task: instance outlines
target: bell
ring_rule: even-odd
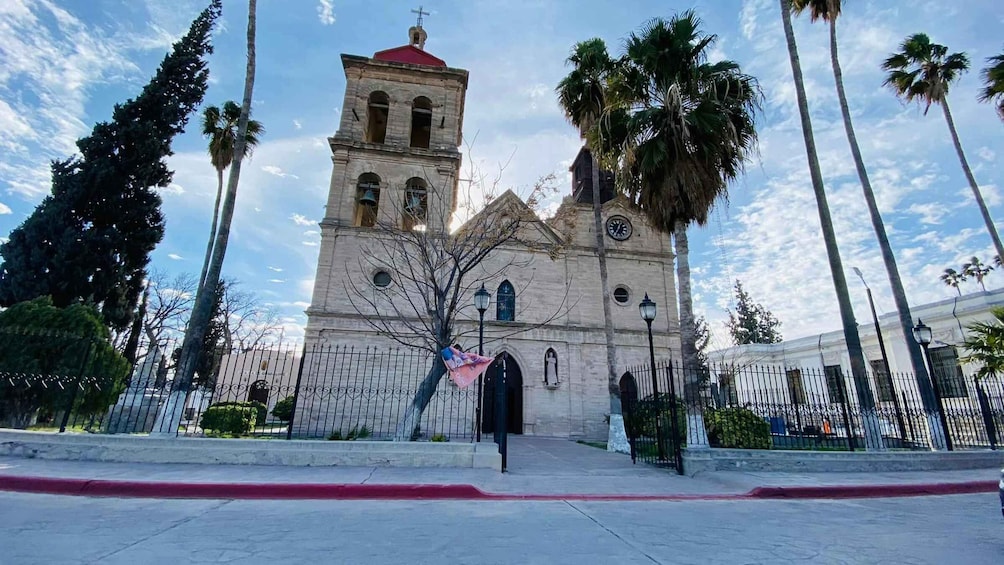
[[[359,200],[359,204],[366,206],[377,206],[377,200],[373,189],[366,189],[366,190]]]

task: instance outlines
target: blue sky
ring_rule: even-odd
[[[466,158],[489,170],[508,160],[503,183],[520,189],[546,173],[557,172],[565,192],[571,189],[566,170],[581,142],[556,105],[553,88],[567,71],[563,63],[573,42],[598,36],[617,54],[624,37],[648,19],[692,8],[704,19],[704,30],[720,36],[712,57],[734,59],[759,79],[766,95],[759,156],[706,227],[693,229],[691,237],[696,311],[711,320],[717,346],[727,342],[722,324],[736,277],[783,322],[783,335],[793,338],[839,328],[839,318],[806,165],[777,0],[641,1],[425,1],[428,52],[470,72],[464,135],[473,146]],[[939,108],[924,116],[916,106],[904,106],[883,86],[879,64],[908,34],[924,31],[935,41],[970,55],[974,69],[952,88],[949,99],[965,150],[999,227],[1004,216],[1002,203],[1004,127],[989,105],[976,103],[980,69],[989,55],[1000,53],[1004,8],[994,0],[944,1],[892,2],[848,1],[838,30],[845,81],[856,129],[912,304],[953,296],[937,277],[975,254],[989,263],[992,247],[958,162]],[[322,214],[331,166],[325,139],[336,131],[344,87],[340,53],[364,55],[406,43],[416,2],[350,0],[259,0],[254,114],[268,129],[262,143],[242,173],[238,207],[224,271],[279,310],[289,336],[301,335],[314,278]],[[48,160],[74,153],[74,141],[110,115],[113,104],[138,94],[169,47],[207,2],[186,0],[5,0],[0,3],[0,237],[21,223],[49,189]],[[859,266],[872,286],[880,313],[894,310],[888,284],[844,135],[830,69],[826,27],[803,18],[795,26],[829,201],[859,323],[870,320],[865,295],[850,267]],[[153,255],[152,267],[169,272],[199,272],[216,181],[193,117],[187,132],[174,142],[174,182],[163,194],[168,233]],[[241,98],[243,84],[246,1],[224,0],[223,24],[216,34],[207,105]],[[1004,273],[990,273],[987,288],[1004,286]],[[965,283],[963,291],[978,291],[976,283]]]

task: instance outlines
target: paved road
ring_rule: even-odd
[[[359,563],[473,563],[609,564],[648,563],[965,563],[970,565],[1004,563],[1004,525],[995,494],[917,498],[838,501],[716,501],[621,503],[515,502],[263,501],[110,499],[0,493],[0,562],[4,565],[56,564],[259,563]]]

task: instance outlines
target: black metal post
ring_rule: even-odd
[[[658,458],[663,462],[667,459],[664,447],[660,421],[661,419],[661,398],[660,400],[657,379],[657,374],[654,355],[654,347],[652,331],[652,320],[645,320],[647,324],[650,353],[650,365],[655,413],[655,422]]]
[[[984,423],[985,430],[992,450],[997,450],[997,433],[992,411],[989,402],[988,398],[980,383],[979,379],[974,379],[981,413]]]
[[[501,466],[501,471],[505,473],[507,462],[507,408],[506,369],[507,353],[503,352],[500,358],[501,362],[499,366],[496,378],[495,403],[495,408],[496,412],[495,417],[496,428],[495,433],[495,439],[498,446],[502,461]]]
[[[672,360],[670,360],[667,369],[669,383],[670,395],[671,430],[676,470],[679,475],[683,474],[682,452],[681,447],[680,435],[678,427],[677,399],[675,387],[675,382],[672,364]]]
[[[856,437],[850,420],[848,406],[848,397],[846,389],[846,383],[841,371],[838,370],[837,375],[842,407],[842,413],[844,424],[848,437],[848,447],[851,452],[855,451],[855,447]]]
[[[914,428],[913,419],[911,418],[907,420],[910,432],[910,441],[916,445],[916,432]],[[901,393],[904,406],[908,406],[907,398],[905,392]]]
[[[293,406],[288,425],[286,437],[287,441],[292,439],[292,431],[298,402],[301,382],[306,355],[306,342],[303,344],[301,358],[299,365],[294,391],[293,402]]]
[[[60,426],[59,433],[64,433],[69,421],[70,416],[77,396],[77,391],[82,386],[84,374],[89,357],[90,356],[92,336],[88,335],[85,341],[85,349],[80,366],[77,373],[77,381],[71,393],[69,402],[62,417]]]
[[[896,394],[886,350],[877,314],[870,289],[866,286],[867,295],[879,346],[888,386],[891,393],[893,404],[901,437],[905,442],[906,436],[906,430],[903,416],[899,402]]]
[[[932,384],[939,418],[944,434],[946,449],[953,452],[953,445],[942,398],[940,387],[929,351],[929,344],[922,343],[923,350]]]
[[[480,443],[481,439],[482,423],[483,397],[483,374],[478,376],[477,386],[476,411],[476,442]],[[484,311],[479,310],[479,337],[478,354],[484,356],[483,343]]]

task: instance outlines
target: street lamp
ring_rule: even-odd
[[[474,304],[479,313],[479,337],[478,354],[483,356],[483,339],[484,315],[489,306],[491,296],[482,283],[482,287],[474,293]],[[482,378],[479,374],[478,380],[476,418],[476,441],[481,442],[481,433],[482,395],[483,389]]]
[[[913,335],[915,340],[922,346],[927,364],[939,415],[939,418],[945,439],[945,444],[948,451],[952,451],[953,448],[939,384],[930,355],[928,347],[933,339],[933,333],[931,328],[918,319],[918,323],[913,329]]]
[[[853,267],[853,271],[857,274],[865,287],[872,315],[877,338],[887,381],[887,385],[891,393],[893,403],[901,438],[906,442],[906,431],[904,419],[895,389],[885,346],[871,291],[865,280],[861,271],[857,267]]]
[[[660,460],[665,460],[666,456],[662,439],[661,426],[660,422],[661,418],[661,410],[654,353],[654,348],[652,330],[652,323],[656,316],[657,312],[657,306],[655,302],[650,299],[646,293],[643,300],[639,305],[640,315],[647,325],[650,354],[650,365],[654,404],[655,410],[655,420],[656,436],[658,456]]]

